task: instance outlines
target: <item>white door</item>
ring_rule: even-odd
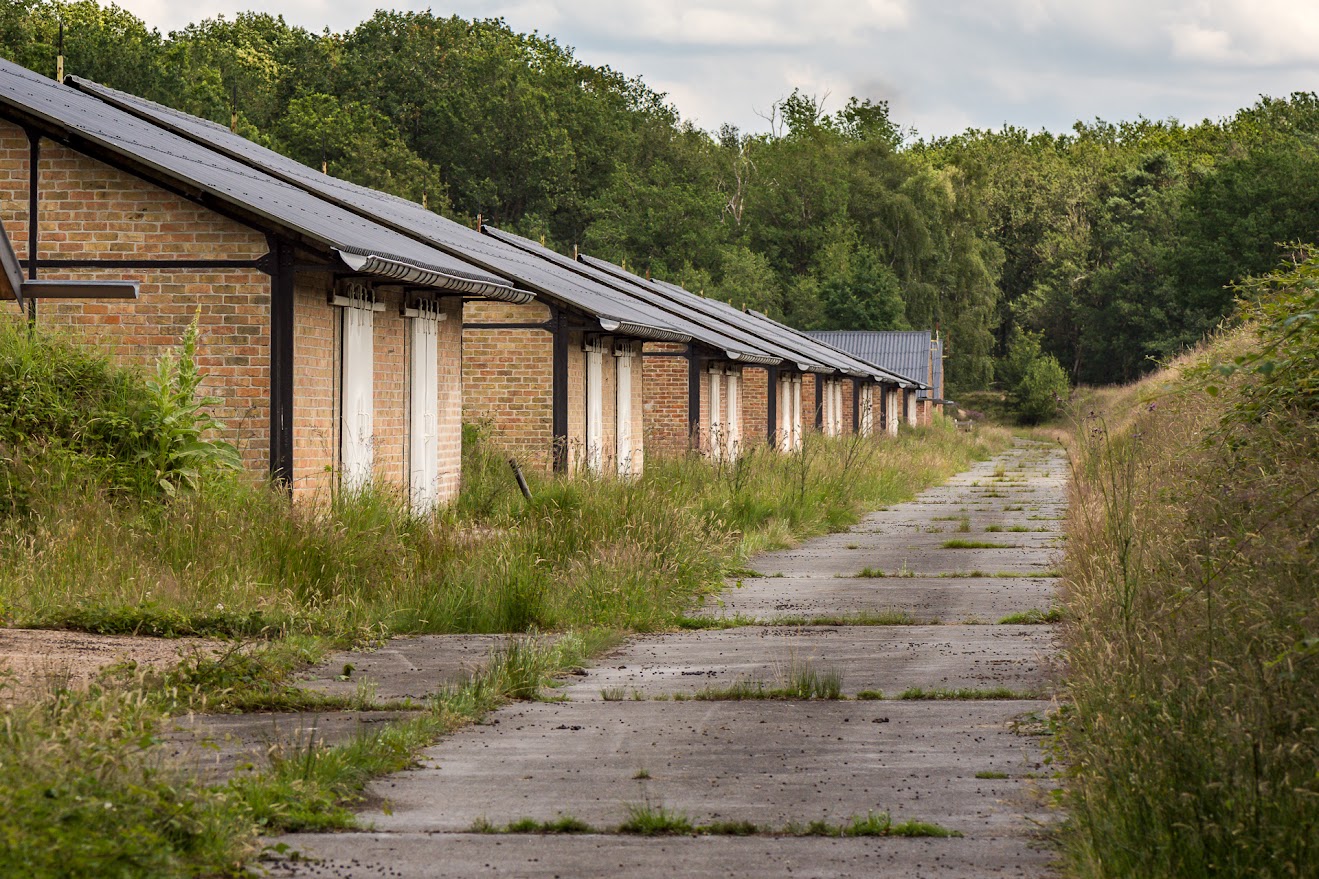
[[[585,463],[588,470],[597,475],[602,472],[603,412],[602,390],[603,382],[603,353],[601,347],[593,346],[586,350],[586,438]]]
[[[373,460],[374,368],[373,321],[372,301],[355,297],[349,306],[340,310],[343,316],[342,398],[341,405],[341,484],[344,489],[357,490],[371,484]]]
[[[435,304],[422,303],[411,320],[410,461],[410,492],[413,511],[421,515],[432,511],[439,503],[439,473],[438,450],[439,421],[438,406],[438,328],[443,315]]]
[[[616,435],[617,467],[619,475],[630,476],[635,472],[634,467],[632,441],[632,355],[629,347],[622,347],[616,358],[617,370]]]
[[[803,442],[802,379],[799,375],[792,378],[791,403],[791,448],[795,450],[800,449]]]
[[[723,388],[723,372],[711,369],[709,373],[709,446],[711,457],[716,461],[721,459],[724,432],[723,419],[724,415]]]
[[[843,388],[841,380],[836,380],[833,384],[833,395],[834,399],[833,408],[833,436],[842,436],[844,431],[843,422]]]

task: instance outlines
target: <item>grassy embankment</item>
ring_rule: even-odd
[[[901,500],[1006,444],[1007,434],[987,430],[971,437],[943,427],[910,432],[893,441],[810,441],[802,454],[749,453],[737,465],[714,468],[692,457],[648,461],[645,477],[630,481],[531,477],[534,501],[523,501],[504,462],[474,430],[467,437],[463,494],[454,508],[431,520],[410,516],[397,496],[383,490],[291,508],[281,494],[226,472],[224,451],[206,447],[188,356],[169,364],[148,383],[53,339],[0,325],[0,618],[11,625],[72,627],[96,632],[231,637],[247,645],[216,658],[195,656],[164,677],[123,668],[83,694],[59,690],[12,711],[0,734],[0,812],[14,817],[0,841],[0,872],[28,875],[188,875],[232,869],[252,854],[257,831],[345,825],[345,807],[369,776],[407,765],[416,749],[508,698],[535,698],[551,673],[582,660],[623,632],[666,629],[757,550],[848,525],[865,510]],[[331,646],[368,643],[398,633],[555,632],[555,642],[515,641],[467,684],[438,698],[419,716],[340,748],[286,754],[265,774],[209,789],[168,769],[152,747],[167,716],[187,710],[304,707],[318,702],[288,687],[290,673]]]
[[[1083,877],[1296,877],[1315,874],[1319,858],[1319,593],[1316,551],[1319,522],[1319,263],[1311,250],[1297,266],[1242,288],[1244,325],[1137,386],[1096,392],[1083,401],[1065,568],[1069,679],[1059,745],[1069,769],[1066,798],[1070,816],[1064,843],[1071,873]]]

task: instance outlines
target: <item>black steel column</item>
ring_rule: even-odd
[[[815,426],[818,431],[823,432],[823,413],[825,388],[824,377],[817,372],[814,377],[815,393],[815,407],[814,420]]]
[[[702,363],[693,346],[689,343],[687,348],[688,376],[688,420],[689,442],[690,448],[699,449],[700,428],[701,422],[700,389],[702,378]]]
[[[28,246],[28,280],[38,280],[39,180],[40,135],[29,128],[26,132],[30,145],[29,166]],[[28,313],[29,323],[34,326],[37,319],[37,301],[35,296],[28,299]]]
[[[859,435],[860,431],[861,421],[860,405],[861,397],[861,379],[853,379],[852,383],[853,391],[853,424],[852,431],[854,435]]]
[[[778,444],[777,430],[778,424],[778,406],[779,370],[778,366],[770,366],[766,368],[767,374],[767,440],[770,448],[777,448]]]
[[[568,347],[569,337],[566,314],[558,307],[552,306],[553,311],[552,352],[552,406],[553,464],[555,472],[566,472],[568,467],[568,422],[569,390]]]
[[[272,479],[292,491],[294,462],[293,445],[294,369],[294,300],[295,274],[293,245],[278,240],[274,246],[274,261],[271,278],[270,355],[269,467]]]

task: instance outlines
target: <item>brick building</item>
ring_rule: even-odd
[[[521,304],[533,298],[500,277],[341,208],[74,88],[0,60],[0,217],[24,274],[37,280],[134,281],[141,295],[127,302],[37,301],[33,315],[40,325],[61,327],[106,345],[120,362],[147,364],[176,343],[194,318],[202,331],[198,359],[206,375],[204,392],[221,400],[216,413],[249,468],[268,471],[299,495],[327,491],[339,477],[351,488],[373,478],[399,485],[425,510],[456,494],[461,466],[461,298],[486,297]]]
[[[903,401],[904,408],[910,412],[909,419],[913,424],[929,424],[934,413],[945,397],[943,369],[943,340],[929,331],[818,331],[810,334],[821,341],[848,352],[852,355],[914,379],[919,386],[908,395],[913,399]]]

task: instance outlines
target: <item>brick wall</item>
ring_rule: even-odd
[[[541,329],[476,328],[464,325],[462,332],[463,421],[490,424],[498,447],[516,456],[527,466],[551,469],[553,461],[553,340],[551,332]],[[521,305],[493,302],[468,302],[463,308],[463,323],[542,323],[550,317],[548,306],[537,302]]]
[[[743,448],[747,449],[766,443],[768,435],[768,370],[763,367],[747,367],[742,370],[742,434]]]
[[[294,497],[329,497],[339,459],[339,376],[341,357],[339,309],[328,306],[330,275],[323,273],[300,273],[296,278],[294,316]]]
[[[688,421],[688,362],[684,356],[654,356],[658,354],[679,354],[687,351],[684,344],[646,342],[642,359],[642,371],[644,375],[644,396],[640,411],[644,411],[643,428],[646,448],[650,454],[668,455],[685,453],[691,446]]]
[[[802,408],[802,428],[804,433],[819,432],[817,425],[817,415],[821,410],[821,401],[817,391],[817,385],[823,385],[823,378],[813,373],[807,373],[802,376],[801,404]]]
[[[400,312],[402,295],[397,287],[377,287],[377,301],[384,304],[384,310],[374,312],[372,321],[373,339],[373,466],[375,477],[383,482],[409,486],[408,447],[410,436],[410,406],[408,380],[410,369],[410,326]]]
[[[854,389],[856,385],[856,381],[850,378],[841,380],[842,414],[841,422],[842,436],[850,436],[855,434],[854,415]]]
[[[129,280],[140,282],[139,301],[72,302],[43,301],[39,306],[40,325],[64,328],[108,349],[119,363],[151,366],[162,351],[177,345],[195,315],[201,331],[198,361],[206,375],[201,392],[222,399],[212,413],[226,424],[223,436],[238,447],[246,465],[260,472],[268,467],[269,333],[269,277],[257,270],[40,270],[42,279]],[[45,259],[150,258],[173,259],[253,259],[266,253],[264,235],[63,146],[42,139],[39,168],[39,257]],[[27,257],[28,141],[21,128],[0,120],[0,214],[19,258]]]
[[[437,352],[439,376],[437,381],[439,434],[437,445],[439,481],[438,493],[441,503],[455,499],[460,490],[463,412],[463,368],[462,355],[464,306],[460,298],[446,298],[441,305],[445,318],[438,326]]]

